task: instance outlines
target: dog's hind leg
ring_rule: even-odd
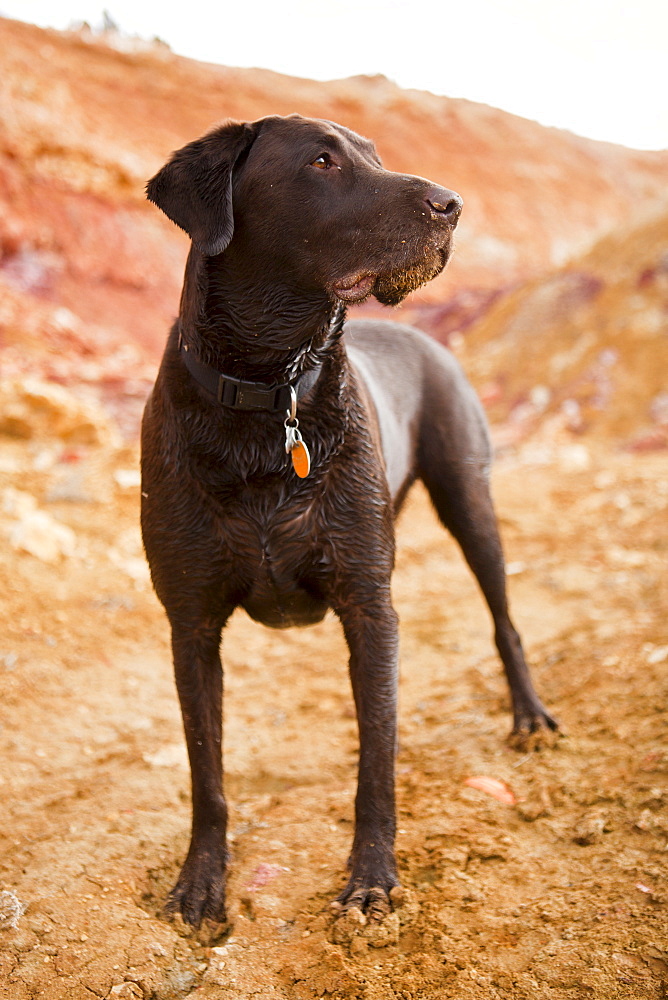
[[[483,418],[477,402],[472,403],[469,396],[465,421],[459,411],[453,427],[453,414],[449,413],[449,421],[433,421],[420,442],[419,472],[441,521],[458,542],[469,565],[476,577],[493,618],[496,645],[503,664],[511,693],[513,716],[513,737],[519,744],[529,733],[558,728],[557,723],[543,706],[534,688],[519,635],[510,618],[507,597],[504,559],[497,521],[489,489],[489,447]]]

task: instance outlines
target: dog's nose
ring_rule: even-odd
[[[462,198],[455,192],[446,189],[438,188],[434,188],[426,195],[425,200],[432,212],[454,227],[457,223],[461,214],[463,203]]]

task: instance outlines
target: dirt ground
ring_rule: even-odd
[[[355,1000],[657,998],[668,994],[668,812],[665,694],[668,656],[665,567],[668,482],[665,454],[619,454],[576,443],[543,452],[529,447],[496,463],[494,486],[509,564],[514,615],[528,648],[538,688],[564,727],[556,745],[521,753],[507,747],[508,701],[482,600],[454,544],[439,528],[423,494],[416,490],[401,518],[394,600],[401,618],[402,660],[398,793],[400,873],[405,891],[380,929],[333,917],[328,905],[340,889],[351,838],[357,744],[344,645],[335,618],[311,629],[272,633],[239,614],[225,634],[225,749],[233,850],[229,933],[213,940],[165,920],[160,909],[186,851],[189,826],[189,781],[163,613],[150,588],[139,542],[135,448],[110,444],[80,445],[0,438],[0,483],[4,629],[0,644],[0,799],[0,995],[4,1000],[197,997],[224,1000],[328,997]],[[505,783],[515,803],[503,802],[464,783],[481,775]],[[48,547],[28,553],[43,525]]]

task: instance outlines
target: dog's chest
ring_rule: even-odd
[[[233,563],[242,594],[240,603],[251,617],[267,626],[279,628],[316,623],[322,619],[328,607],[317,584],[327,559],[318,542],[319,534],[311,508],[290,507],[268,510],[264,503],[258,507],[247,504],[229,509],[223,519],[224,535],[233,555]]]

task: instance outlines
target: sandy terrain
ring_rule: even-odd
[[[129,47],[120,39],[48,32],[0,19],[0,119],[0,571],[4,628],[0,646],[0,1000],[247,1000],[607,1000],[668,997],[668,742],[666,738],[668,451],[668,215],[665,202],[666,153],[640,153],[586,140],[471,103],[406,92],[380,77],[317,83],[181,60],[159,46]],[[162,904],[188,848],[189,776],[171,667],[166,619],[151,590],[139,540],[136,432],[140,409],[177,302],[187,241],[143,199],[144,184],[171,150],[229,114],[243,119],[295,110],[340,121],[374,138],[388,166],[439,179],[465,195],[458,254],[443,279],[411,299],[402,315],[456,348],[486,405],[499,451],[494,488],[509,562],[512,603],[542,697],[564,726],[555,744],[522,753],[508,748],[508,700],[482,600],[462,559],[417,489],[401,518],[395,598],[403,636],[398,776],[399,866],[404,889],[382,926],[335,918],[328,904],[341,890],[350,842],[358,744],[343,641],[334,618],[306,631],[270,632],[239,614],[225,634],[225,749],[233,851],[227,930],[195,934],[163,917]],[[506,802],[465,783],[480,776],[500,783]]]
[[[380,929],[332,918],[328,904],[341,888],[350,839],[356,760],[356,731],[341,635],[334,618],[313,629],[273,633],[238,615],[224,639],[227,686],[225,747],[234,859],[229,888],[231,925],[224,936],[192,935],[161,916],[161,905],[187,849],[189,783],[163,613],[149,587],[139,545],[134,448],[114,446],[98,429],[96,445],[0,438],[0,475],[4,632],[0,645],[1,708],[0,995],[5,1000],[118,998],[357,998],[361,1000],[655,998],[666,996],[668,953],[665,687],[668,659],[665,576],[667,487],[665,454],[620,455],[566,444],[547,456],[532,448],[496,464],[495,490],[510,567],[513,605],[544,699],[562,722],[565,735],[554,746],[520,754],[504,744],[509,728],[507,698],[481,598],[455,546],[440,529],[418,490],[402,515],[394,597],[402,622],[400,751],[398,764],[399,860],[405,894]],[[463,783],[476,775],[504,781],[517,801],[509,805]],[[54,551],[23,552],[40,538],[40,510]]]

